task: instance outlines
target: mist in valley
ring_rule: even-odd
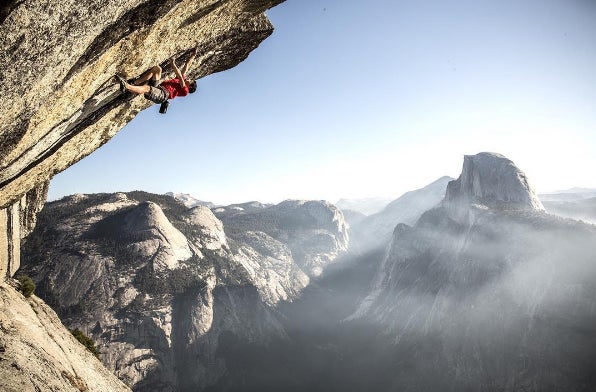
[[[453,189],[467,180],[446,178],[396,199],[383,210],[348,226],[338,208],[326,202],[287,201],[276,205],[249,203],[216,207],[186,207],[169,196],[137,193],[76,196],[52,203],[40,216],[40,222],[25,246],[26,270],[39,283],[40,295],[53,305],[68,326],[80,328],[97,340],[105,363],[137,391],[358,391],[369,390],[392,391],[592,391],[596,382],[591,368],[596,356],[596,226],[543,211],[517,169],[501,155],[484,153],[467,159],[464,173],[487,172],[502,176],[512,174],[510,187],[497,204],[470,202],[467,188],[456,194]],[[505,170],[502,174],[486,164],[496,160]],[[490,180],[480,194],[492,194]],[[531,200],[531,208],[517,200]]]
[[[591,367],[596,357],[596,227],[539,213],[528,213],[521,218],[515,213],[502,216],[483,216],[473,227],[436,225],[428,215],[426,221],[397,235],[390,249],[381,248],[358,255],[347,255],[306,288],[298,300],[278,306],[289,339],[278,346],[260,348],[255,358],[265,357],[259,370],[252,368],[261,376],[244,385],[271,390],[283,386],[289,390],[358,390],[449,391],[519,391],[592,390],[596,382]],[[270,374],[283,375],[278,383],[271,382]]]

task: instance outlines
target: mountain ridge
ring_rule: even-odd
[[[379,351],[391,357],[402,358],[402,365],[414,370],[400,380],[385,376],[388,384],[406,390],[414,385],[423,385],[425,390],[450,391],[495,389],[504,391],[533,390],[568,390],[589,391],[596,380],[585,365],[596,358],[596,352],[590,349],[596,338],[593,333],[578,333],[596,325],[596,315],[590,310],[594,299],[589,294],[596,286],[593,256],[596,252],[596,227],[573,220],[547,214],[533,199],[534,192],[510,161],[501,156],[492,155],[489,160],[496,164],[478,169],[465,163],[459,180],[450,183],[444,202],[423,214],[414,226],[400,224],[395,229],[389,250],[379,267],[370,290],[357,309],[345,322],[369,326],[379,333],[373,341],[392,343]],[[486,193],[484,178],[474,178],[474,173],[513,177],[499,179],[494,183],[510,185],[510,190],[500,185]],[[475,163],[473,157],[465,160]]]
[[[228,338],[265,344],[270,341],[283,341],[287,336],[275,308],[280,301],[293,301],[309,283],[317,269],[332,262],[347,249],[346,226],[340,211],[328,203],[317,201],[286,201],[274,206],[238,211],[219,220],[211,210],[204,206],[188,208],[172,197],[136,191],[127,193],[72,196],[47,204],[40,215],[37,227],[24,244],[24,269],[37,283],[40,295],[58,311],[67,326],[85,331],[97,342],[104,364],[136,391],[206,388],[221,381],[226,371],[225,361],[219,353]],[[226,231],[226,226],[237,225],[238,229]],[[252,214],[267,220],[261,223]]]
[[[444,176],[421,188],[404,193],[403,195],[387,204],[384,209],[375,214],[363,218],[356,224],[352,228],[355,243],[363,249],[384,246],[391,240],[391,234],[397,224],[401,223],[414,224],[419,217],[427,210],[438,204],[444,198],[447,185],[453,179],[448,176]]]

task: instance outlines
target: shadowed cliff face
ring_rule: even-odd
[[[88,155],[104,144],[151,103],[142,97],[127,98],[120,93],[111,77],[118,72],[130,78],[136,77],[155,64],[161,64],[166,76],[170,71],[166,60],[173,55],[180,62],[185,61],[191,49],[198,45],[197,58],[187,76],[197,78],[233,67],[242,61],[274,30],[263,12],[283,0],[130,0],[124,1],[70,0],[52,1],[24,0],[8,2],[0,8],[0,115],[0,211],[19,203],[18,210],[28,209],[23,196],[36,188],[44,189],[51,177]],[[18,242],[19,238],[8,226],[23,224],[19,214],[0,213],[0,245]],[[10,275],[10,255],[0,252],[0,273]],[[37,204],[43,204],[45,193],[38,190],[39,199]],[[13,257],[18,265],[18,254]]]

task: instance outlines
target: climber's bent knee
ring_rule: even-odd
[[[158,65],[155,65],[152,69],[153,74],[153,78],[156,80],[159,80],[161,77],[162,72],[162,68]]]

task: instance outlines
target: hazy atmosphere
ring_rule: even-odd
[[[198,94],[173,102],[166,116],[158,114],[156,106],[143,112],[104,147],[52,179],[50,200],[74,193],[143,190],[159,193],[188,192],[200,199],[223,204],[251,200],[275,202],[290,198],[330,200],[376,196],[394,198],[408,190],[419,188],[444,175],[456,177],[461,169],[463,155],[486,151],[501,152],[524,169],[539,193],[577,186],[596,187],[592,169],[596,166],[596,73],[596,3],[586,0],[422,1],[394,1],[290,0],[266,12],[277,29],[243,63],[228,71],[201,79]]]
[[[596,72],[596,2],[589,0],[417,1],[263,0],[7,0],[0,5],[0,271],[0,391],[13,392],[377,392],[596,392]]]

